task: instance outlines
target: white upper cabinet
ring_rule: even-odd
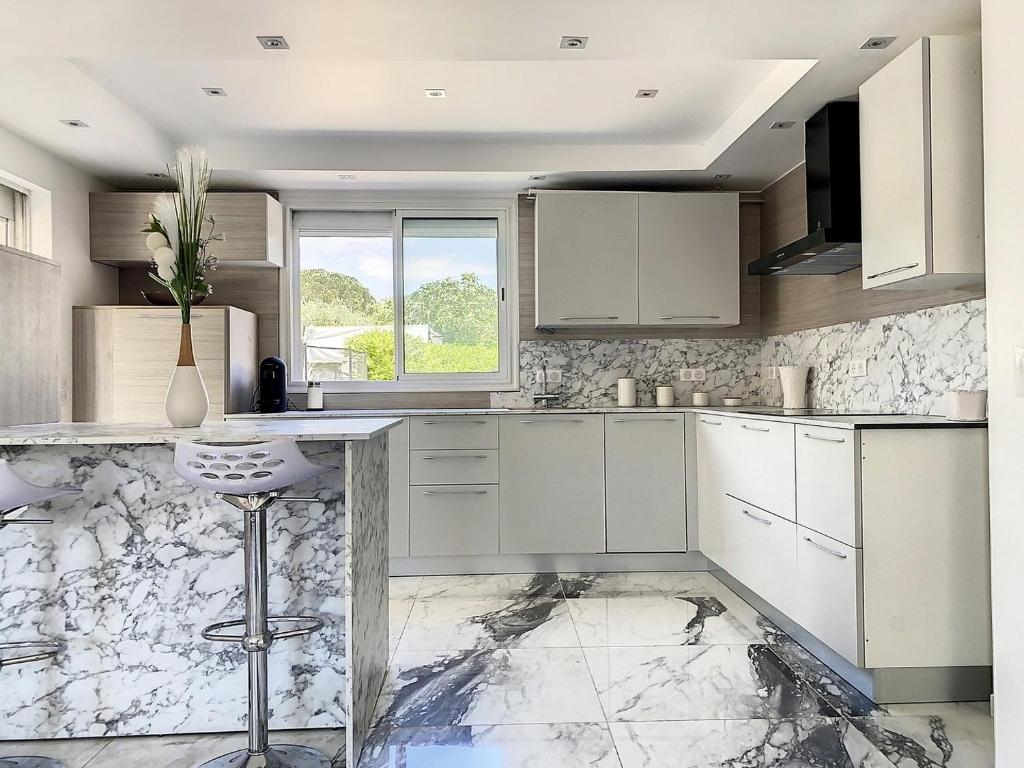
[[[541,192],[536,200],[536,323],[538,327],[554,327],[635,325],[638,321],[637,283],[638,218],[638,196],[634,193],[596,192]]]
[[[644,325],[683,325],[732,326],[740,323],[739,292],[739,195],[728,193],[651,193],[639,195],[639,324]]]
[[[981,45],[978,37],[943,36],[920,39],[860,87],[860,128],[863,288],[888,287],[902,289],[956,287],[982,283],[984,278],[984,236],[981,92]]]

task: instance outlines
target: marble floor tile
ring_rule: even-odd
[[[682,595],[715,596],[727,588],[707,572],[639,572],[635,573],[559,573],[563,593],[568,598],[613,597],[664,595]]]
[[[431,728],[403,728],[388,732],[387,739],[365,749],[358,768],[621,768],[608,727],[598,723],[565,723],[482,726],[462,726]]]
[[[694,719],[780,719],[807,716],[836,716],[836,712],[817,696],[765,645],[680,646],[587,648],[584,652],[609,721],[687,720]]]
[[[568,599],[568,609],[583,647],[624,646],[751,644],[761,641],[759,635],[732,611],[728,603],[716,597],[685,594],[602,598]]]
[[[406,627],[408,619],[414,603],[414,598],[392,598],[389,602],[389,654],[393,654],[397,648],[402,635]]]
[[[989,768],[994,765],[994,747],[993,722],[986,703],[887,705],[881,707],[887,714],[854,719],[850,721],[898,768],[916,768],[938,766],[945,768]]]
[[[507,648],[579,647],[579,640],[564,600],[548,598],[510,600],[503,598],[439,598],[416,601],[398,647],[402,651],[461,650]]]
[[[106,748],[111,739],[102,738],[84,738],[82,739],[65,739],[38,741],[0,741],[0,758],[22,756],[37,756],[53,758],[62,761],[67,768],[83,768],[99,753]]]
[[[389,577],[389,598],[394,599],[416,598],[423,577],[417,576],[412,577]]]
[[[486,725],[529,723],[604,722],[603,710],[581,649],[554,648],[531,649],[509,649],[437,652],[399,652],[395,655],[378,704],[376,722],[391,728],[418,726]]]
[[[538,574],[529,573],[523,574],[474,575],[454,576],[423,576],[417,597],[421,600],[443,598],[482,598],[489,597],[510,599],[554,597],[561,597],[561,591],[557,574],[545,573]]]
[[[884,756],[845,720],[838,718],[799,718],[780,720],[721,720],[615,723],[610,726],[623,768],[893,768]]]

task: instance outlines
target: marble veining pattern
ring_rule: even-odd
[[[83,495],[58,500],[37,511],[55,520],[54,526],[13,526],[0,531],[0,636],[6,639],[65,638],[70,647],[56,662],[3,669],[4,717],[0,719],[0,739],[18,739],[223,731],[243,728],[247,709],[244,653],[234,644],[209,643],[198,636],[203,625],[243,615],[242,513],[178,478],[172,470],[172,445],[61,446],[1,447],[0,452],[28,480],[42,484],[70,484],[83,488]],[[271,613],[312,613],[324,618],[326,628],[304,640],[281,641],[270,652],[270,707],[274,726],[333,727],[345,723],[343,556],[344,540],[343,443],[305,443],[304,451],[312,462],[340,468],[295,488],[321,499],[319,504],[280,504],[271,511],[269,530],[269,597]]]
[[[770,337],[764,341],[761,364],[766,369],[770,366],[804,364],[812,366],[809,388],[810,405],[814,407],[946,415],[944,393],[957,389],[985,389],[987,385],[987,367],[984,299],[901,314]],[[761,389],[761,398],[765,404],[781,405],[781,391],[778,381],[765,377]],[[849,363],[857,359],[867,360],[867,377],[851,377],[847,375]]]

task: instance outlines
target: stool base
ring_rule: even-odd
[[[64,764],[56,759],[44,757],[32,756],[27,757],[0,757],[0,768],[65,768]]]
[[[330,760],[323,753],[311,748],[292,745],[276,745],[270,747],[269,751],[260,755],[252,755],[246,750],[242,750],[218,757],[203,764],[199,768],[331,768]]]

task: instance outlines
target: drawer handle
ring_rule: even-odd
[[[661,422],[674,423],[678,420],[674,418],[646,418],[624,419],[618,418],[620,419],[612,419],[612,423],[639,423],[644,422],[648,423],[655,422]]]
[[[610,316],[561,316],[557,319],[561,321],[578,320],[615,320],[619,319],[619,316]]]
[[[701,417],[700,421],[705,424],[719,426],[720,426],[724,423],[720,421],[712,421]]]
[[[180,324],[180,314],[176,312],[172,315],[161,315],[150,313],[140,313],[136,314],[136,319],[151,320],[168,320],[175,321]],[[193,319],[202,319],[203,315],[200,313],[191,313],[190,318]]]
[[[815,541],[809,537],[804,536],[804,540],[822,551],[841,559],[846,559],[848,558],[847,554],[829,548]]]
[[[460,460],[483,460],[488,457],[485,455],[463,455],[461,456],[421,456],[420,460],[443,460],[441,461],[451,460],[455,461]]]
[[[489,492],[486,490],[426,490],[421,491],[422,495],[484,495]]]
[[[741,509],[742,513],[752,519],[762,524],[768,525],[772,525],[772,521],[770,519],[762,518],[752,513],[746,509]]]
[[[887,275],[903,271],[917,267],[919,262],[908,265],[897,267],[867,276],[868,280]]]
[[[474,424],[479,425],[488,423],[487,419],[447,419],[443,421],[429,420],[423,420],[420,424],[427,425],[466,424]]]
[[[804,432],[803,436],[810,439],[827,442],[838,443],[845,443],[845,438],[838,438],[822,436]]]
[[[761,432],[769,432],[772,430],[769,428],[761,428],[752,426],[748,424],[741,424],[742,428],[750,431]]]
[[[563,423],[572,423],[576,424],[583,423],[584,419],[572,418],[544,418],[546,419],[534,420],[520,420],[520,423],[525,424]]]
[[[720,319],[720,315],[664,315],[659,317],[660,320],[687,319]]]

